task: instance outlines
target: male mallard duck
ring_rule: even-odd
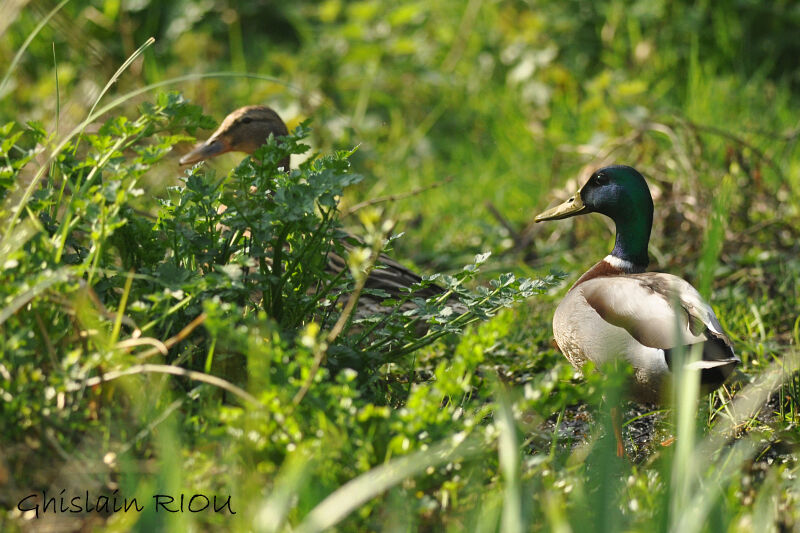
[[[614,165],[597,170],[577,193],[565,202],[537,216],[535,222],[561,219],[596,211],[611,218],[616,226],[616,241],[612,252],[582,275],[555,310],[553,329],[556,343],[574,367],[581,368],[588,360],[599,366],[620,356],[632,365],[634,372],[631,394],[636,401],[659,402],[671,373],[673,352],[682,345],[688,353],[698,343],[702,348],[702,359],[693,364],[701,371],[701,383],[709,391],[721,385],[740,361],[712,308],[688,282],[674,275],[644,271],[649,263],[647,251],[653,217],[653,200],[643,176],[631,166]]]
[[[277,139],[288,134],[288,128],[277,112],[266,106],[255,105],[242,107],[230,113],[222,122],[219,127],[208,139],[180,158],[179,163],[183,165],[192,164],[212,158],[228,152],[240,152],[251,154],[265,143],[271,134]],[[405,289],[422,281],[419,275],[382,253],[375,267],[370,273],[365,284],[366,288],[383,290],[396,298],[406,295]],[[381,310],[380,301],[365,293],[359,300],[359,311],[369,313]],[[327,268],[335,274],[347,268],[345,259],[333,252],[329,252]],[[428,298],[441,294],[445,290],[435,285],[430,285],[414,294],[419,297]],[[290,168],[290,162],[288,157],[279,164],[287,172]],[[461,303],[452,301],[453,307],[462,313],[466,310]],[[341,241],[346,249],[353,248],[349,242]],[[348,239],[357,243],[356,236]]]

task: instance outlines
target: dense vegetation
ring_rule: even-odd
[[[800,528],[798,345],[800,341],[800,93],[800,7],[792,2],[553,2],[261,2],[64,0],[5,4],[0,25],[0,455],[0,529],[15,530],[44,527],[136,529],[339,530],[740,530]],[[696,403],[687,395],[668,409],[630,405],[626,415],[628,460],[617,460],[604,402],[619,392],[626,369],[578,376],[550,342],[552,310],[572,280],[610,249],[610,230],[602,216],[534,227],[533,215],[575,190],[589,171],[610,162],[633,164],[647,177],[656,202],[650,268],[683,276],[711,300],[744,363],[733,381]],[[281,144],[271,141],[251,157],[228,155],[190,169],[178,169],[177,158],[237,106],[269,104],[283,116],[293,133]],[[405,296],[390,297],[363,285],[382,250],[425,275]],[[137,499],[142,512],[21,512],[18,508],[62,492],[70,497]],[[233,510],[168,513],[153,504],[156,494],[215,497]],[[354,310],[361,297],[386,298],[384,309],[368,315]],[[330,253],[347,257],[341,274],[325,268]],[[277,163],[290,153],[296,169],[284,174]],[[417,294],[435,284],[444,292],[424,300]]]

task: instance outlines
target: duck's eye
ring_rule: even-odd
[[[598,185],[602,185],[607,184],[609,180],[607,175],[603,173],[600,173],[595,176],[595,181]]]
[[[254,120],[250,117],[243,117],[240,122],[243,124],[247,124],[252,122]]]

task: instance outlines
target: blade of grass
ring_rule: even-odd
[[[30,217],[23,222],[19,227],[9,234],[9,238],[0,243],[0,269],[5,269],[7,259],[10,255],[18,250],[36,234],[41,228],[37,222],[35,217]]]
[[[52,286],[58,283],[67,281],[70,276],[69,270],[64,268],[51,272],[43,279],[27,290],[19,294],[4,308],[0,312],[0,326],[11,316],[34,298]]]
[[[28,36],[12,60],[4,76],[0,82],[0,99],[3,98],[6,86],[11,75],[14,71],[22,56],[38,33],[49,23],[50,19],[67,4],[70,0],[63,0],[58,4],[45,16]]]
[[[58,64],[57,60],[56,53],[55,43],[52,43],[53,58],[54,68],[54,72],[56,96],[56,117],[55,134],[57,138],[60,128],[60,89],[58,71]]]
[[[111,77],[95,100],[88,114],[89,116],[93,115],[94,111],[103,97],[117,81],[127,68],[152,45],[155,43],[155,38],[150,37],[132,54],[124,62]],[[74,148],[73,153],[77,153],[78,143],[76,143]],[[78,135],[78,136],[82,135],[84,130],[82,128]]]
[[[108,372],[100,376],[88,379],[82,382],[77,382],[67,385],[66,389],[70,391],[76,391],[84,388],[88,388],[123,377],[137,374],[154,373],[167,374],[184,377],[212,385],[227,391],[250,403],[259,406],[263,405],[259,400],[246,391],[221,378],[203,373],[171,365],[145,364],[138,364],[122,370]]]
[[[295,496],[303,484],[308,482],[314,460],[313,454],[301,448],[292,453],[284,463],[269,497],[261,503],[255,513],[254,522],[255,530],[269,533],[283,531],[287,515],[294,502]]]
[[[454,436],[417,452],[395,459],[390,462],[374,468],[343,485],[331,494],[307,514],[302,523],[295,529],[295,533],[308,533],[326,530],[333,527],[352,512],[366,502],[406,479],[417,476],[429,468],[478,454],[485,449],[485,444],[475,439],[467,437],[461,432]]]
[[[133,280],[133,271],[131,271],[127,277],[117,312],[112,331],[108,342],[109,349],[114,346],[119,336],[125,311]]]
[[[524,531],[522,513],[520,470],[520,454],[516,426],[510,402],[506,392],[499,385],[497,394],[498,406],[496,413],[499,428],[498,447],[499,461],[504,481],[503,509],[501,523],[501,530],[510,533],[520,533]]]
[[[676,448],[672,463],[670,509],[670,519],[673,526],[680,520],[686,509],[691,503],[694,486],[693,482],[697,473],[694,462],[695,424],[700,381],[700,371],[690,368],[690,363],[699,360],[702,344],[697,344],[688,352],[679,348],[673,354],[676,369],[673,390],[673,406],[675,404]]]

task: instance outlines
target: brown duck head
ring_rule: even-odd
[[[270,134],[277,138],[288,134],[287,126],[274,110],[266,106],[247,106],[238,109],[229,114],[210,138],[196,147],[180,159],[179,164],[184,165],[193,164],[231,151],[251,154],[265,143]],[[289,167],[289,158],[287,157],[278,164],[288,171]]]

